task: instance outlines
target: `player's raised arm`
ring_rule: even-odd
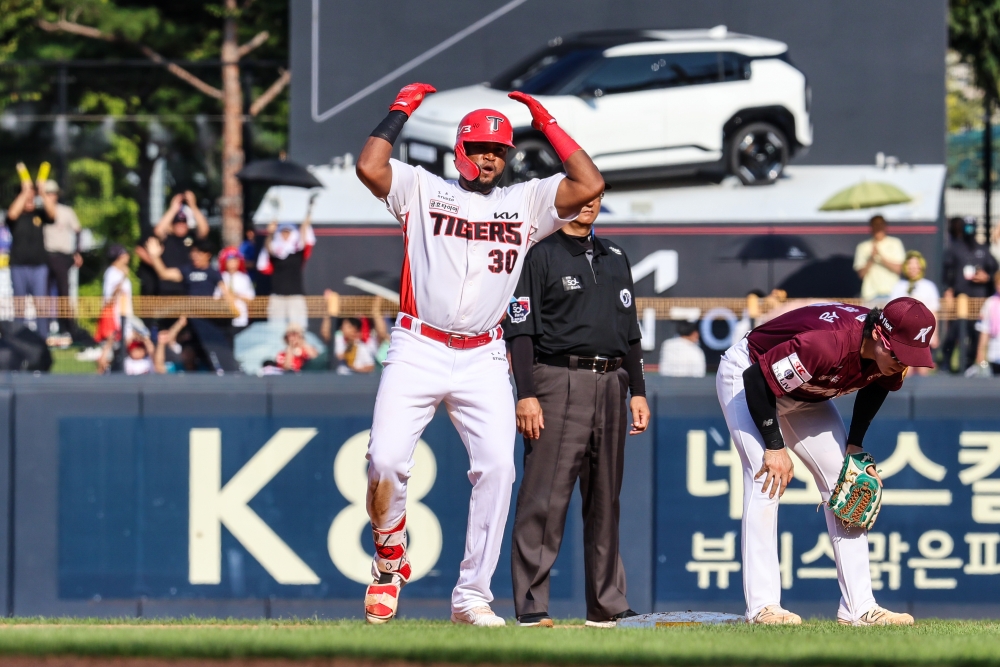
[[[524,104],[528,107],[533,119],[532,126],[544,134],[563,163],[567,177],[560,183],[555,200],[557,212],[561,218],[568,218],[578,213],[585,204],[592,201],[603,192],[605,183],[601,174],[587,153],[560,127],[552,116],[539,102],[529,95],[517,91],[509,93],[508,97]]]
[[[356,166],[356,172],[360,180],[376,197],[383,199],[388,196],[392,183],[392,172],[389,161],[394,143],[413,110],[417,108],[427,94],[437,92],[430,84],[414,83],[406,86],[400,91],[395,101],[390,107],[390,112],[371,134],[363,147]]]

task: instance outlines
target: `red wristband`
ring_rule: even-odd
[[[563,162],[572,154],[581,148],[557,123],[553,122],[544,126],[542,131],[551,144],[560,160]]]

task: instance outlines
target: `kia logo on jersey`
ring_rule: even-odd
[[[524,296],[522,297],[511,297],[508,308],[508,313],[512,323],[517,324],[525,322],[530,312],[530,297]]]
[[[509,213],[511,212],[497,212],[493,214],[495,219],[500,219],[509,220],[518,219],[518,212]]]

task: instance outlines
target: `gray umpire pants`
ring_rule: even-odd
[[[628,419],[626,405],[628,374],[622,369],[602,374],[586,370],[574,370],[535,363],[533,370],[536,393],[542,409],[545,426],[538,440],[525,440],[523,479],[518,493],[513,531],[512,570],[515,608],[517,616],[548,611],[551,569],[557,557],[563,537],[567,512],[575,484],[579,477],[583,504],[585,571],[585,590],[588,620],[601,621],[628,609],[625,574],[619,551],[619,495],[621,490]]]

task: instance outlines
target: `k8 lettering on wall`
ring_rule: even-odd
[[[225,484],[221,484],[221,429],[199,428],[190,430],[188,581],[193,584],[216,585],[222,583],[222,529],[223,525],[278,583],[289,585],[310,585],[320,583],[320,578],[249,506],[250,501],[318,434],[314,428],[282,428]],[[362,547],[361,538],[370,527],[365,505],[367,487],[367,463],[365,458],[369,435],[367,430],[353,435],[340,447],[333,465],[333,477],[338,490],[350,504],[337,514],[330,526],[326,545],[331,561],[344,576],[359,583],[370,583],[372,555]],[[415,452],[407,502],[407,529],[410,539],[409,555],[413,569],[412,581],[419,580],[434,567],[441,552],[442,536],[440,524],[434,513],[419,501],[433,488],[436,476],[436,458],[427,443],[420,439]]]

